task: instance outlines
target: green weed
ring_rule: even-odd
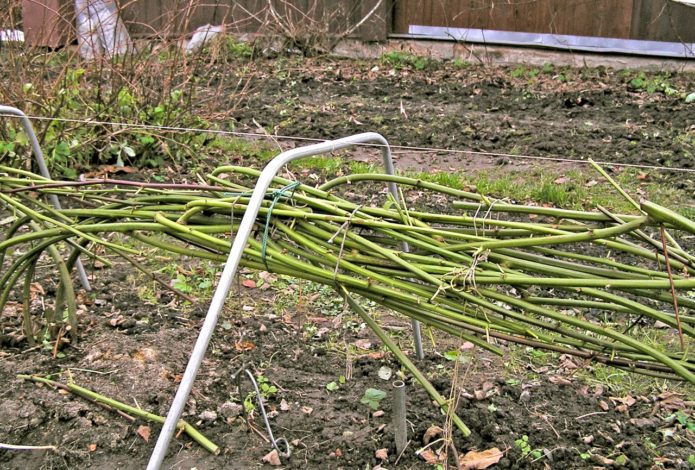
[[[410,68],[421,71],[431,68],[435,65],[435,61],[428,57],[417,55],[409,52],[391,51],[381,55],[381,62],[384,64],[397,70],[405,68]]]

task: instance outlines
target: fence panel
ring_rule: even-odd
[[[530,0],[522,1],[480,0],[395,0],[394,33],[408,33],[409,25],[438,26],[588,36],[615,38],[644,39],[679,42],[695,42],[695,9],[669,0]]]

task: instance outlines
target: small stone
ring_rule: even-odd
[[[219,406],[218,410],[221,414],[223,416],[227,418],[233,418],[239,416],[243,411],[242,405],[228,401]]]
[[[528,402],[530,399],[530,392],[527,390],[523,390],[520,395],[519,399],[523,402]]]
[[[215,411],[209,410],[204,410],[198,417],[198,418],[204,421],[214,422],[217,418],[217,414]]]
[[[593,435],[589,435],[582,438],[583,443],[589,445],[587,444],[591,444],[594,440],[594,436]]]

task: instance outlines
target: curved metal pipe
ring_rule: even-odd
[[[183,376],[148,464],[147,470],[159,470],[166,454],[172,436],[180,419],[214,330],[227,295],[230,289],[241,258],[256,219],[260,206],[273,179],[283,166],[294,160],[334,151],[364,143],[376,143],[382,145],[382,153],[385,170],[390,174],[394,173],[393,162],[389,145],[385,138],[377,133],[369,132],[289,150],[282,153],[269,162],[260,175],[234,239],[228,258],[213,296],[202,327]],[[417,356],[422,357],[421,339],[419,323],[413,322]],[[389,190],[397,199],[398,195],[395,183],[389,182]]]
[[[32,126],[26,114],[17,108],[0,105],[0,117],[13,116],[19,118],[27,135],[41,175],[45,178],[52,179],[44,159],[43,153],[40,147],[39,142]],[[88,292],[91,288],[86,272],[79,258],[78,258],[75,265],[77,269],[80,281],[83,286]],[[60,210],[62,207],[56,194],[49,194],[48,198],[55,209]]]

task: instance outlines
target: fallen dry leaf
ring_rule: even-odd
[[[609,410],[609,406],[607,402],[603,400],[602,400],[598,402],[600,407],[603,411],[607,411]]]
[[[255,344],[250,341],[239,341],[235,342],[235,350],[239,352],[253,350],[256,346]]]
[[[301,409],[302,413],[309,415],[313,412],[313,408],[306,406],[302,406]]]
[[[564,176],[559,178],[558,178],[555,180],[554,181],[555,184],[562,184],[566,183],[570,181],[570,178]]]
[[[433,438],[444,434],[444,430],[440,427],[436,425],[431,425],[426,431],[423,437],[423,444],[425,445],[429,444],[429,443],[432,439]]]
[[[484,469],[496,464],[500,461],[504,454],[497,448],[492,448],[482,452],[472,451],[467,452],[464,456],[460,457],[459,462],[459,467],[463,470],[471,470]]]
[[[388,450],[387,448],[384,448],[380,449],[375,452],[375,456],[376,458],[381,460],[384,461],[388,459]]]
[[[288,411],[290,410],[290,406],[286,400],[284,399],[282,399],[280,403],[280,410],[283,411]]]
[[[422,459],[428,464],[432,465],[436,465],[439,461],[440,460],[438,456],[430,449],[427,449],[423,451],[418,453],[418,456]]]
[[[251,288],[256,288],[256,283],[254,280],[250,279],[245,279],[241,282],[244,287]]]
[[[555,375],[548,378],[549,381],[554,384],[563,385],[571,385],[571,381],[564,377]]]
[[[370,340],[366,339],[359,339],[355,341],[354,345],[359,348],[361,349],[368,350],[371,348],[372,344]]]
[[[271,451],[262,458],[262,461],[272,466],[280,466],[281,464],[280,458],[278,453],[276,449],[274,449]]]
[[[145,441],[145,442],[149,442],[151,431],[150,427],[145,425],[140,425],[137,430],[137,434],[142,437]]]
[[[97,444],[93,443],[88,445],[88,451],[90,452],[92,452],[96,451],[97,448]]]

